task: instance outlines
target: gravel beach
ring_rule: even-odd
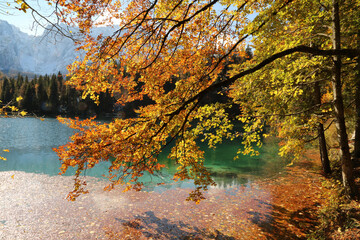
[[[282,194],[283,186],[276,184],[264,182],[260,184],[252,183],[245,186],[227,187],[213,187],[205,194],[206,199],[198,204],[185,201],[190,189],[165,189],[157,192],[133,191],[123,192],[121,186],[109,192],[102,190],[106,183],[96,178],[87,177],[89,194],[83,195],[73,202],[66,201],[66,197],[73,185],[73,177],[65,176],[53,176],[22,172],[10,171],[0,173],[0,238],[5,240],[24,239],[268,239],[269,233],[274,233],[294,234],[289,237],[302,237],[301,228],[293,224],[284,225],[285,218],[280,220],[279,225],[273,218],[276,214],[281,217],[283,213],[298,212],[309,207],[300,202],[287,212],[278,211],[276,203],[277,193]],[[307,177],[301,180],[304,185],[302,193],[293,192],[307,198],[313,197],[318,193],[313,189],[308,189]],[[291,184],[298,184],[299,179],[295,181]],[[280,205],[282,200],[279,198]]]

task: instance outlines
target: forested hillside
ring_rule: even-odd
[[[97,115],[98,116],[113,116],[114,110],[114,98],[107,93],[102,93],[100,96],[100,102],[98,105],[88,98],[82,99],[81,93],[73,88],[65,84],[65,80],[62,74],[59,72],[58,74],[39,76],[35,76],[32,80],[19,74],[17,77],[3,77],[0,81],[0,99],[3,104],[11,103],[11,104],[20,109],[36,115],[57,116],[55,115],[76,116],[85,117]],[[20,101],[16,101],[19,97],[23,98]]]

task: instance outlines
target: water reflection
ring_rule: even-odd
[[[9,160],[0,162],[0,171],[9,171],[13,170],[54,175],[58,174],[60,165],[57,155],[52,150],[52,148],[65,144],[73,133],[73,130],[61,124],[55,119],[48,118],[43,121],[36,118],[0,118],[0,149],[10,149],[9,153],[4,152],[1,154]],[[214,150],[212,149],[205,151],[206,166],[217,184],[217,188],[230,188],[234,186],[248,184],[254,179],[260,177],[268,176],[277,172],[285,165],[277,156],[277,145],[273,143],[266,144],[260,149],[261,155],[256,157],[241,156],[239,160],[233,161],[239,146],[239,142],[226,142]],[[147,190],[152,191],[162,191],[166,189],[183,188],[193,187],[192,182],[173,182],[172,177],[175,172],[177,167],[171,160],[167,159],[167,152],[164,152],[160,157],[159,161],[167,166],[158,176],[145,175],[142,180],[145,184]],[[110,163],[104,162],[94,168],[86,171],[86,175],[100,177],[107,172]],[[72,175],[75,171],[69,171],[66,175]],[[167,184],[159,186],[159,182],[164,182]],[[205,150],[207,146],[201,146]]]

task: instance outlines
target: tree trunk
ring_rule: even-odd
[[[360,164],[360,57],[357,58],[356,73],[356,80],[355,78],[356,84],[355,102],[356,108],[356,117],[355,130],[354,149],[354,154],[355,162],[356,164]],[[357,48],[360,49],[360,29],[357,34]]]
[[[332,81],[334,100],[334,109],[336,117],[336,126],[338,131],[339,139],[341,161],[342,171],[342,178],[343,184],[346,189],[352,198],[357,197],[357,189],[354,180],[353,170],[349,146],[348,141],[348,137],[346,129],[344,113],[344,107],[342,94],[341,71],[341,65],[342,65],[340,56],[333,56],[333,66]],[[333,0],[332,15],[332,21],[333,33],[332,35],[333,49],[337,50],[341,49],[340,38],[340,26],[339,9],[339,5],[338,0]]]
[[[326,144],[325,134],[324,133],[324,128],[322,123],[319,123],[317,129],[318,133],[319,147],[321,160],[323,171],[326,177],[327,176],[331,174],[330,160],[329,162],[327,147]],[[321,94],[320,87],[318,82],[316,82],[314,86],[315,103],[320,106],[321,102]]]

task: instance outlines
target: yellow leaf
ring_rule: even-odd
[[[10,177],[13,179],[14,179],[14,174]]]
[[[21,10],[26,13],[26,11],[28,8],[27,4],[26,3],[22,3],[21,6],[20,10]]]
[[[287,167],[291,166],[295,163],[292,161],[291,163],[287,164]]]
[[[14,106],[10,106],[8,107],[12,110],[10,111],[17,111],[18,109]]]
[[[24,97],[20,96],[16,98],[16,101],[19,102],[24,99],[22,98]]]
[[[9,149],[5,149],[2,151],[6,152],[9,152]]]
[[[28,112],[22,111],[21,110],[20,115],[25,116],[27,113]]]

